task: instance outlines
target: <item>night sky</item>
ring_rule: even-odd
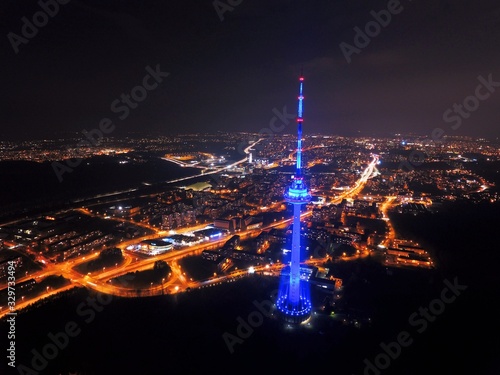
[[[324,0],[220,0],[218,13],[212,0],[145,1],[107,0],[72,0],[55,8],[53,0],[45,0],[54,16],[43,17],[41,5],[34,1],[3,0],[0,6],[1,51],[0,120],[0,139],[25,139],[48,138],[97,128],[101,119],[110,118],[116,126],[111,135],[122,136],[132,132],[150,132],[167,135],[178,133],[227,131],[231,130],[256,132],[267,127],[274,116],[273,108],[295,114],[299,75],[302,65],[305,77],[305,112],[304,132],[346,135],[388,135],[401,132],[428,135],[438,126],[448,135],[469,135],[477,137],[500,137],[500,3],[496,0],[406,0],[402,1]],[[142,85],[148,68],[166,73],[159,83],[146,79],[149,90],[137,88],[134,94],[147,96],[127,113],[119,111],[121,96]],[[358,49],[354,41],[356,26],[363,30],[369,21],[372,28],[369,44]],[[395,11],[386,25],[377,30],[371,11],[387,13],[388,6]],[[471,110],[464,110],[459,128],[455,113],[450,112],[446,122],[442,115],[455,104],[464,104],[464,99]],[[30,22],[37,13],[38,33],[27,38],[23,17]],[[341,43],[357,48],[347,59],[341,48]],[[480,83],[479,76],[497,83],[476,90]]]

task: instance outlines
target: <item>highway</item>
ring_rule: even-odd
[[[335,196],[329,203],[333,204],[337,204],[341,203],[343,199],[352,198],[359,194],[363,189],[368,180],[373,176],[379,159],[378,155],[372,155],[373,159],[372,160],[367,167],[361,174],[360,178],[356,181],[354,185],[348,189],[344,191],[339,195]]]
[[[196,175],[184,177],[166,181],[168,183],[174,183],[198,177],[219,173],[232,168],[247,161],[249,156],[246,156],[244,158],[231,164],[219,168],[215,168],[207,172],[201,173]],[[247,147],[244,150],[245,155],[247,155],[251,152],[249,150],[254,146],[263,140],[263,138],[261,138],[251,144]],[[179,162],[179,161],[167,158],[161,158],[164,160],[175,163],[175,164],[184,166],[185,167],[194,167],[188,164]]]
[[[77,266],[96,258],[100,254],[96,252],[60,263],[48,263],[44,269],[17,280],[17,284],[29,278],[34,278],[38,281],[48,276],[55,275],[61,275],[70,281],[71,285],[52,290],[47,294],[43,294],[37,297],[23,300],[22,303],[17,302],[16,306],[17,310],[43,299],[60,291],[64,291],[76,286],[84,286],[99,292],[124,297],[138,297],[136,288],[126,288],[124,284],[116,285],[108,281],[112,279],[132,272],[152,269],[156,261],[163,260],[167,262],[172,269],[172,275],[163,286],[166,288],[171,287],[169,293],[181,292],[189,288],[197,287],[199,282],[188,281],[187,276],[180,272],[180,267],[176,262],[184,257],[199,254],[204,250],[213,250],[223,246],[230,236],[224,237],[185,248],[146,258],[142,257],[131,251],[123,251],[124,257],[124,262],[116,266],[105,268],[100,271],[84,275],[75,270]],[[243,231],[236,233],[243,241],[257,236],[264,230],[268,230],[275,227],[286,226],[290,223],[292,219],[284,219],[273,223],[266,227]],[[140,296],[162,294],[162,286],[156,286],[141,291]],[[0,317],[4,316],[8,311],[3,305],[0,311]],[[306,218],[312,213],[308,211],[301,215]],[[140,240],[136,239],[129,241],[135,243]]]
[[[247,275],[249,270],[236,270],[225,275],[201,281],[194,281],[182,271],[177,262],[184,257],[199,254],[204,250],[221,248],[231,236],[226,236],[181,249],[146,258],[126,249],[128,245],[137,243],[147,238],[157,238],[161,236],[160,231],[155,228],[155,234],[142,237],[120,243],[120,247],[124,256],[124,261],[119,265],[103,269],[98,272],[84,275],[75,270],[75,267],[95,258],[99,255],[96,251],[81,257],[54,264],[49,262],[43,270],[27,275],[17,280],[18,283],[26,279],[34,278],[38,281],[50,275],[61,275],[70,281],[70,285],[57,289],[48,291],[37,297],[16,302],[16,311],[54,294],[79,286],[83,286],[101,293],[125,297],[134,297],[167,293],[172,294],[190,289],[204,287],[231,280]],[[130,288],[123,284],[116,285],[110,280],[132,272],[152,269],[154,264],[158,260],[166,261],[172,269],[170,277],[160,285],[152,285],[138,293],[136,288]],[[330,203],[339,203],[344,199],[354,197],[359,194],[368,180],[372,175],[378,160],[378,156],[373,156],[373,160],[361,174],[360,179],[350,188],[334,199]],[[265,227],[233,233],[240,236],[241,240],[251,239],[272,228],[284,228],[292,222],[293,218],[276,221]],[[281,263],[267,266],[255,267],[255,271],[270,272],[276,272],[282,267]],[[9,310],[3,305],[0,310],[0,317],[4,316]],[[303,219],[311,215],[312,209],[300,214]],[[256,144],[259,140],[249,146],[246,151]],[[232,164],[233,165],[243,162],[247,158]],[[93,214],[86,210],[81,210],[86,214]],[[185,228],[185,232],[194,228]],[[198,230],[204,225],[197,225]]]
[[[385,239],[381,244],[382,246],[389,247],[393,244],[392,243],[396,237],[396,234],[394,229],[387,214],[390,208],[397,204],[396,196],[388,196],[384,202],[380,207],[380,210],[383,216],[383,220],[385,220],[387,224],[388,232]]]

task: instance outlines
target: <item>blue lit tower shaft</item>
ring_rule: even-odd
[[[300,287],[300,248],[301,204],[308,202],[304,199],[300,199],[300,201],[291,202],[294,207],[292,242],[290,273],[290,281],[289,302],[294,306],[299,305]],[[303,77],[301,76],[299,80],[300,84],[299,88],[298,105],[297,128],[298,137],[297,140],[296,163],[296,177],[290,189],[302,190],[298,195],[308,192],[302,180],[302,164],[301,160],[302,150],[302,133],[303,111]],[[295,182],[300,182],[300,184],[295,184]]]
[[[299,204],[294,204],[293,217],[292,249],[291,254],[290,277],[289,303],[293,306],[298,306],[299,302],[300,290],[300,234],[300,229],[301,221],[300,223],[301,205]]]
[[[297,323],[304,321],[310,316],[311,308],[311,303],[309,299],[308,285],[301,281],[300,274],[301,246],[300,242],[301,218],[301,206],[309,202],[311,197],[303,180],[302,171],[302,133],[303,111],[303,79],[302,75],[299,80],[300,84],[298,102],[298,114],[297,118],[298,126],[296,173],[290,186],[285,193],[285,200],[289,203],[293,204],[294,209],[291,257],[289,278],[283,280],[277,302],[277,308],[287,321]]]
[[[298,114],[297,118],[298,126],[298,132],[297,151],[296,166],[296,170],[297,176],[301,176],[301,170],[302,164],[301,160],[302,148],[302,133],[303,111],[303,78],[301,75],[300,80],[300,84],[298,100]]]

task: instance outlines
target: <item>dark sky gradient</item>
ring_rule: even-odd
[[[221,21],[210,0],[152,1],[100,0],[71,0],[25,45],[19,45],[19,54],[15,53],[7,37],[9,31],[21,35],[22,17],[30,19],[40,8],[37,2],[5,0],[0,4],[1,74],[0,138],[7,139],[51,137],[62,132],[79,132],[96,128],[102,118],[109,117],[117,124],[113,135],[147,131],[163,134],[222,130],[257,131],[268,126],[274,115],[272,110],[286,105],[289,113],[296,113],[297,78],[302,65],[305,73],[305,131],[344,135],[405,133],[410,132],[428,135],[436,127],[442,127],[448,135],[500,137],[500,88],[480,104],[458,130],[451,130],[451,123],[443,122],[443,113],[455,103],[462,103],[467,96],[474,95],[479,75],[492,75],[494,81],[500,81],[500,3],[496,0],[444,0],[400,1],[404,9],[358,54],[352,55],[352,63],[347,63],[338,44],[342,42],[353,44],[355,26],[363,28],[372,18],[369,11],[385,9],[388,1],[332,0],[244,0]],[[141,82],[146,73],[145,67],[157,65],[170,74],[124,121],[109,109],[112,102]]]

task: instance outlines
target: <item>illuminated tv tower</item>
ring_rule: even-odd
[[[311,197],[303,178],[302,171],[302,134],[303,112],[303,85],[304,79],[302,73],[299,79],[299,85],[297,127],[298,135],[296,155],[296,172],[292,179],[291,183],[284,195],[286,202],[293,204],[293,228],[292,239],[291,260],[288,274],[288,266],[282,276],[276,306],[280,316],[286,321],[292,323],[300,323],[306,320],[310,316],[312,307],[310,299],[309,285],[306,280],[301,280],[300,266],[301,252],[300,234],[301,224],[301,206],[310,202]]]

